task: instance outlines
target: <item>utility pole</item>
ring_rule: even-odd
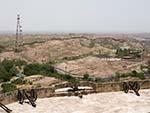
[[[15,50],[18,51],[19,47],[19,45],[21,45],[23,44],[22,33],[22,26],[20,24],[20,15],[18,13],[17,17],[17,21],[16,34],[15,46]],[[19,44],[19,43],[20,43],[20,44]]]

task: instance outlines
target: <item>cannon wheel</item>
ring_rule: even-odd
[[[33,89],[31,89],[30,94],[30,96],[34,102],[37,100],[37,92]]]
[[[8,113],[11,113],[13,111],[11,110],[3,104],[1,103],[0,102],[0,107]]]
[[[128,93],[129,89],[128,84],[125,82],[123,82],[123,91],[126,93]]]
[[[20,90],[18,90],[18,94],[17,97],[20,104],[23,104],[24,100],[24,95],[22,94]]]
[[[140,90],[140,85],[136,80],[133,85],[133,90],[138,91]]]
[[[136,80],[133,84],[132,90],[133,89],[137,96],[141,96],[140,95],[138,92],[140,89],[140,85]]]

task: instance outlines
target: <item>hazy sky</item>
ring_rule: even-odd
[[[97,32],[150,32],[150,0],[0,0],[0,31],[15,31],[16,25],[16,15],[19,14],[21,15],[21,21],[23,28],[24,31],[41,31],[58,32],[56,31],[63,32],[90,32],[88,33]]]

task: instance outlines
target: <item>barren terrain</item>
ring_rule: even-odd
[[[63,38],[56,38],[50,39],[51,36],[30,35],[24,36],[24,40],[26,43],[31,42],[30,44],[24,44],[26,45],[20,47],[21,51],[20,52],[8,51],[2,51],[0,54],[0,60],[2,60],[6,58],[9,59],[22,59],[28,62],[54,62],[56,63],[56,67],[68,72],[75,74],[81,75],[85,74],[89,74],[90,76],[107,77],[114,75],[117,72],[125,72],[135,70],[140,71],[140,65],[144,63],[142,62],[132,62],[132,61],[116,59],[113,62],[113,58],[115,57],[116,50],[121,47],[143,50],[143,45],[139,42],[135,40],[122,39],[111,37],[99,37],[95,36],[91,37],[77,37],[71,38],[73,37],[67,38],[69,37]],[[109,59],[103,60],[100,58],[106,58],[108,57],[112,57],[112,59]],[[4,41],[8,42],[8,39],[10,39],[10,37],[6,37]],[[41,41],[45,41],[41,43],[36,43]],[[3,41],[1,40],[0,40],[1,43]]]
[[[65,58],[63,57],[68,57],[77,56],[85,54],[95,54],[99,52],[100,51],[102,51],[102,53],[115,53],[115,51],[101,46],[89,48],[90,47],[83,46],[80,44],[80,40],[76,39],[71,39],[69,40],[53,40],[40,44],[28,45],[24,46],[23,51],[16,53],[12,51],[8,52],[4,52],[0,54],[0,59],[8,58],[10,59],[14,59],[18,58],[33,62],[33,61],[40,62],[46,62],[52,60],[57,60]]]
[[[134,48],[142,50],[144,48],[143,47],[140,42],[136,41],[132,41],[123,39],[118,39],[111,37],[101,37],[97,38],[91,37],[82,37],[62,39],[58,38],[59,39],[51,39],[47,37],[49,36],[34,36],[30,35],[32,36],[24,36],[24,43],[28,43],[30,44],[26,44],[22,47],[20,47],[21,51],[22,52],[17,53],[13,51],[5,51],[1,53],[0,54],[0,60],[4,59],[5,58],[15,59],[18,58],[23,59],[30,62],[45,62],[57,60],[64,59],[67,57],[83,56],[94,55],[101,55],[114,56],[117,48],[120,47],[125,47]],[[5,40],[1,40],[4,38],[0,38],[0,45],[5,43],[9,43],[9,38],[11,41],[11,38],[7,36]],[[10,44],[14,46],[14,42],[12,40]],[[41,43],[36,43],[38,42],[43,42]],[[6,46],[6,50],[8,49]],[[13,49],[8,48],[11,50]]]
[[[75,74],[83,76],[85,74],[89,74],[90,76],[101,77],[109,77],[113,75],[117,72],[118,72],[122,73],[131,71],[135,70],[140,71],[140,68],[141,64],[144,64],[144,62],[135,62],[126,60],[106,58],[107,59],[102,58],[90,57],[86,57],[86,58],[70,61],[64,62],[59,64],[58,63],[56,67],[60,69],[65,70],[70,73],[73,74]]]

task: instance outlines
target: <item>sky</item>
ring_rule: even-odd
[[[74,33],[72,32],[97,33],[102,33],[113,32],[117,33],[121,32],[123,33],[128,32],[132,33],[139,32],[150,32],[150,0],[0,0],[0,31],[16,31],[16,18],[17,14],[21,14],[21,24],[23,28],[23,31],[30,32],[69,32]]]

